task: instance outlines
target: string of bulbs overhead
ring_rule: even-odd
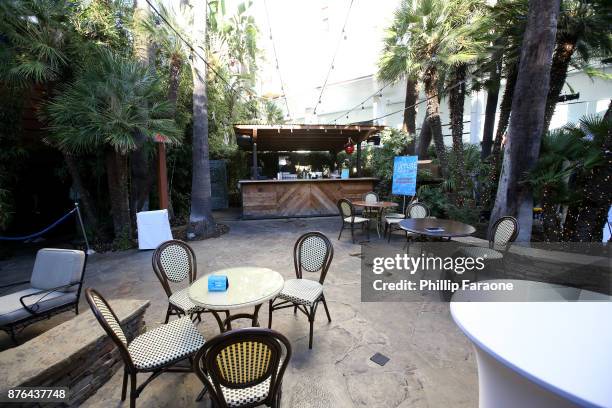
[[[287,119],[291,121],[291,115],[290,111],[286,92],[285,88],[280,69],[275,43],[272,32],[272,28],[267,5],[267,0],[264,0],[264,6],[269,29],[269,37],[271,41],[272,45],[275,62],[275,66],[279,79],[281,87],[282,97],[284,98],[287,115]]]
[[[346,32],[346,28],[354,0],[351,0],[349,4],[343,26],[341,32],[334,54],[333,54],[330,66],[323,84],[321,88],[321,91],[318,97],[313,110],[313,114],[316,115],[317,108],[321,104],[322,100],[322,96],[324,92],[328,82],[329,78],[334,67],[336,57],[341,45],[342,41],[347,39]]]

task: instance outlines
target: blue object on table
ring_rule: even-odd
[[[223,275],[210,275],[208,278],[208,291],[217,292],[227,291],[229,284],[227,276]]]
[[[349,177],[349,169],[342,169],[341,174],[341,179],[348,179]]]

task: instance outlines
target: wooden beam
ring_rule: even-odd
[[[166,151],[166,147],[164,142],[157,143],[158,157],[158,161],[157,165],[158,173],[157,177],[158,185],[159,203],[160,209],[169,209],[169,198],[168,185],[167,174]]]

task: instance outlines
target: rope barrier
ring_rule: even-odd
[[[74,213],[78,211],[76,207],[53,223],[47,227],[40,231],[29,235],[17,237],[4,237],[0,236],[0,241],[23,241],[38,237],[44,234],[55,227],[60,224],[70,216]]]

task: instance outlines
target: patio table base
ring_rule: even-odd
[[[252,327],[259,327],[258,315],[262,304],[255,305],[253,314],[247,313],[242,313],[231,315],[228,310],[224,311],[226,316],[223,320],[219,315],[219,311],[211,310],[211,311],[217,322],[219,326],[221,333],[232,330],[232,321],[239,319],[251,319]]]

